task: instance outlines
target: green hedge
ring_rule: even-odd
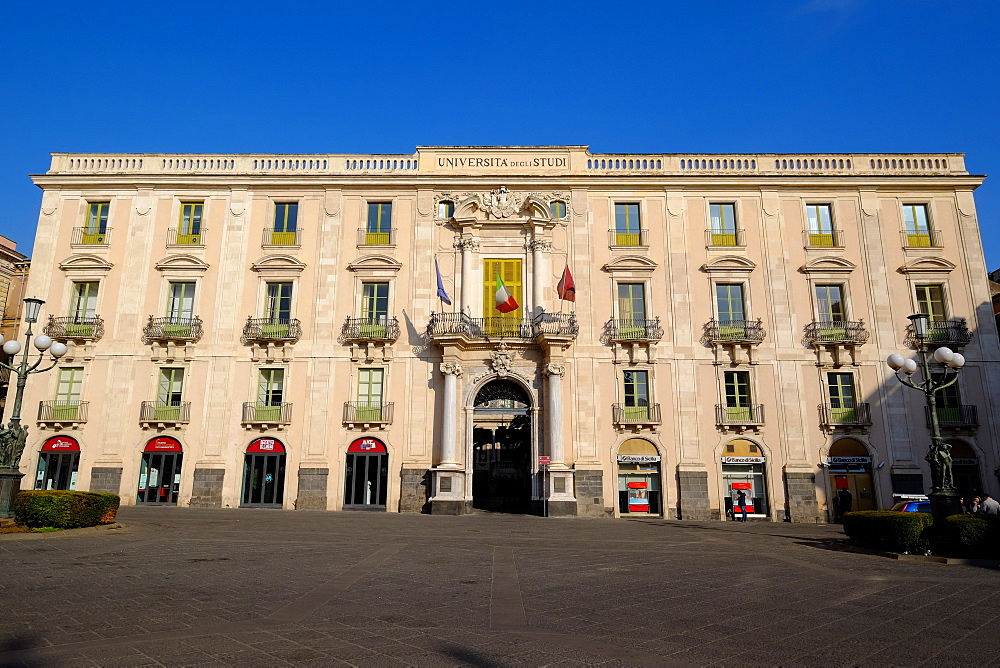
[[[1000,556],[1000,516],[977,514],[975,515],[954,515],[946,518],[946,531],[949,543],[956,551],[966,556],[985,557],[995,557]]]
[[[14,517],[18,524],[34,527],[79,528],[114,522],[121,498],[113,494],[90,492],[43,490],[44,491],[18,491],[14,501]]]
[[[929,545],[928,529],[933,524],[933,516],[928,513],[885,511],[860,511],[845,513],[843,520],[844,533],[855,543],[865,547],[896,552],[917,552],[926,550]]]

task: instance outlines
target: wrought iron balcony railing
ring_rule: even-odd
[[[935,411],[937,415],[939,426],[947,428],[970,428],[979,426],[977,406],[973,405],[959,405],[949,407],[941,406],[937,406]],[[927,427],[931,428],[931,423],[930,408],[925,406],[925,415]]]
[[[579,332],[579,325],[575,313],[552,313],[542,312],[536,316],[533,322],[535,332],[535,336],[557,336],[576,337]]]
[[[760,426],[764,425],[764,408],[762,404],[754,404],[739,406],[732,406],[725,404],[716,404],[716,420],[718,425],[735,426]]]
[[[143,330],[143,336],[146,341],[197,341],[203,336],[202,320],[196,316],[189,318],[167,317],[156,317],[150,316],[148,321]]]
[[[613,405],[613,422],[617,425],[656,425],[661,423],[661,413],[659,403],[641,406],[630,406],[617,403]]]
[[[394,402],[345,402],[344,406],[343,423],[392,424]]]
[[[207,230],[202,228],[196,232],[182,233],[176,228],[169,228],[167,231],[167,246],[203,246],[205,235]]]
[[[579,326],[574,314],[543,313],[532,319],[501,317],[473,318],[463,313],[432,313],[428,326],[428,335],[433,338],[460,335],[472,339],[501,339],[505,338],[534,339],[540,336],[563,336],[574,337],[578,334]]]
[[[298,229],[289,231],[280,231],[272,229],[264,229],[263,234],[262,245],[267,246],[297,246],[301,244],[301,236],[302,230]]]
[[[806,339],[809,343],[857,345],[863,345],[867,340],[870,334],[865,328],[862,321],[814,321],[806,327]]]
[[[839,425],[871,425],[870,403],[858,403],[841,400],[838,406],[824,404],[819,406],[822,424],[830,426]]]
[[[60,402],[57,400],[39,401],[38,418],[39,422],[85,423],[88,419],[88,413],[89,401],[80,401]]]
[[[158,401],[143,401],[141,404],[140,415],[140,423],[149,423],[182,424],[190,422],[190,402],[179,402],[176,404],[165,404]]]
[[[766,333],[762,326],[762,319],[754,320],[711,320],[705,326],[707,337],[713,343],[745,343],[758,344],[762,342]]]
[[[827,231],[804,231],[804,244],[807,247],[822,248],[844,248],[843,231],[835,229]]]
[[[302,336],[301,327],[299,319],[279,318],[257,318],[249,317],[245,325],[241,339],[243,344],[254,342],[285,341],[296,341]]]
[[[53,339],[66,340],[90,340],[95,341],[100,339],[104,333],[104,321],[100,316],[80,317],[75,316],[63,317],[57,317],[49,315],[49,321],[43,329],[44,333]]]
[[[968,328],[966,318],[955,318],[944,320],[931,320],[928,324],[927,336],[923,343],[961,346],[969,343],[973,339],[973,334]],[[908,344],[915,347],[917,343],[912,325],[907,325],[906,340]]]
[[[648,236],[650,230],[642,229],[632,232],[621,232],[614,229],[609,231],[609,245],[615,247],[644,247],[649,245]]]
[[[709,228],[706,232],[706,245],[718,247],[742,247],[746,245],[744,230],[741,228],[737,228],[729,230],[716,230]]]
[[[610,319],[604,326],[605,337],[607,341],[620,342],[648,342],[659,341],[664,333],[658,317],[653,319],[626,319],[622,320]]]
[[[344,341],[379,341],[394,342],[401,336],[397,317],[376,316],[374,317],[364,317],[356,318],[348,317],[342,328],[341,336]]]
[[[84,245],[105,246],[110,244],[112,228],[106,228],[102,231],[95,230],[84,227],[76,227],[72,229],[71,242],[72,245]]]
[[[243,413],[242,422],[245,424],[290,424],[292,403],[282,403],[273,405],[256,402],[245,402],[243,405]]]
[[[903,246],[907,248],[939,248],[943,247],[940,232],[935,229],[930,229],[926,230],[910,232],[905,230],[901,232],[902,242]]]
[[[377,232],[368,231],[365,227],[358,230],[358,246],[391,246],[396,244],[396,234],[397,230],[393,228],[385,231]]]

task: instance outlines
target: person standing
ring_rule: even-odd
[[[853,503],[853,496],[849,489],[843,488],[837,491],[837,500],[838,510],[842,519],[843,515],[852,511]]]
[[[747,522],[747,513],[746,504],[747,498],[746,494],[744,490],[741,489],[737,491],[737,495],[736,500],[741,512],[741,517],[739,521],[743,522]]]
[[[985,514],[996,515],[1000,514],[1000,503],[991,497],[988,493],[984,493],[982,497],[982,503],[981,501],[979,512]]]

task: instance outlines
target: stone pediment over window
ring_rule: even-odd
[[[377,255],[373,254],[364,256],[350,263],[347,268],[363,277],[390,277],[398,273],[402,266],[400,262],[386,255]]]
[[[168,256],[156,263],[155,267],[157,270],[166,274],[185,275],[198,275],[207,271],[210,265],[195,256],[186,254],[177,254]]]
[[[659,266],[656,262],[646,257],[638,256],[623,256],[614,259],[603,266],[602,269],[607,272],[615,274],[620,273],[645,273],[647,274],[652,272]]]
[[[59,264],[59,266],[62,271],[72,274],[102,274],[108,272],[113,268],[113,264],[98,256],[90,254],[74,254]]]
[[[256,272],[267,275],[287,275],[300,273],[305,269],[306,265],[301,261],[291,256],[282,254],[276,254],[263,257],[256,261],[251,265],[251,269]]]
[[[907,274],[948,273],[955,269],[956,265],[947,259],[936,257],[919,257],[905,263],[899,270],[900,273]]]
[[[856,265],[852,262],[844,258],[829,256],[812,259],[799,269],[804,273],[848,273],[856,269]]]
[[[703,265],[702,270],[708,272],[751,272],[756,268],[756,264],[747,258],[739,256],[728,255],[714,258]]]

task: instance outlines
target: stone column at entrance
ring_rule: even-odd
[[[458,468],[457,455],[457,379],[462,373],[462,367],[460,363],[454,362],[444,362],[439,366],[444,378],[444,392],[442,414],[441,460],[439,466],[443,468]]]
[[[548,443],[548,452],[551,462],[548,468],[548,478],[545,493],[547,503],[546,508],[548,516],[575,516],[577,512],[577,503],[574,493],[573,471],[566,466],[563,438],[563,424],[561,382],[566,370],[563,364],[547,363],[543,370],[548,379],[547,383],[545,416],[546,424],[546,439]]]
[[[457,449],[458,435],[458,413],[457,409],[458,397],[457,382],[463,371],[460,362],[441,362],[440,369],[444,377],[444,389],[441,430],[441,457],[439,465],[433,469],[433,488],[431,502],[431,513],[436,514],[463,514],[469,511],[471,504],[466,502],[466,472],[459,466]]]
[[[532,253],[532,268],[533,272],[532,285],[532,306],[536,311],[541,308],[543,299],[543,287],[549,285],[549,282],[544,279],[543,264],[543,251],[551,250],[553,244],[549,241],[540,239],[536,237],[530,240],[528,245]]]
[[[562,411],[561,381],[565,371],[564,365],[548,363],[545,367],[544,371],[548,378],[547,389],[546,415],[548,428],[547,435],[552,468],[565,467],[565,460],[562,428],[563,424]]]

